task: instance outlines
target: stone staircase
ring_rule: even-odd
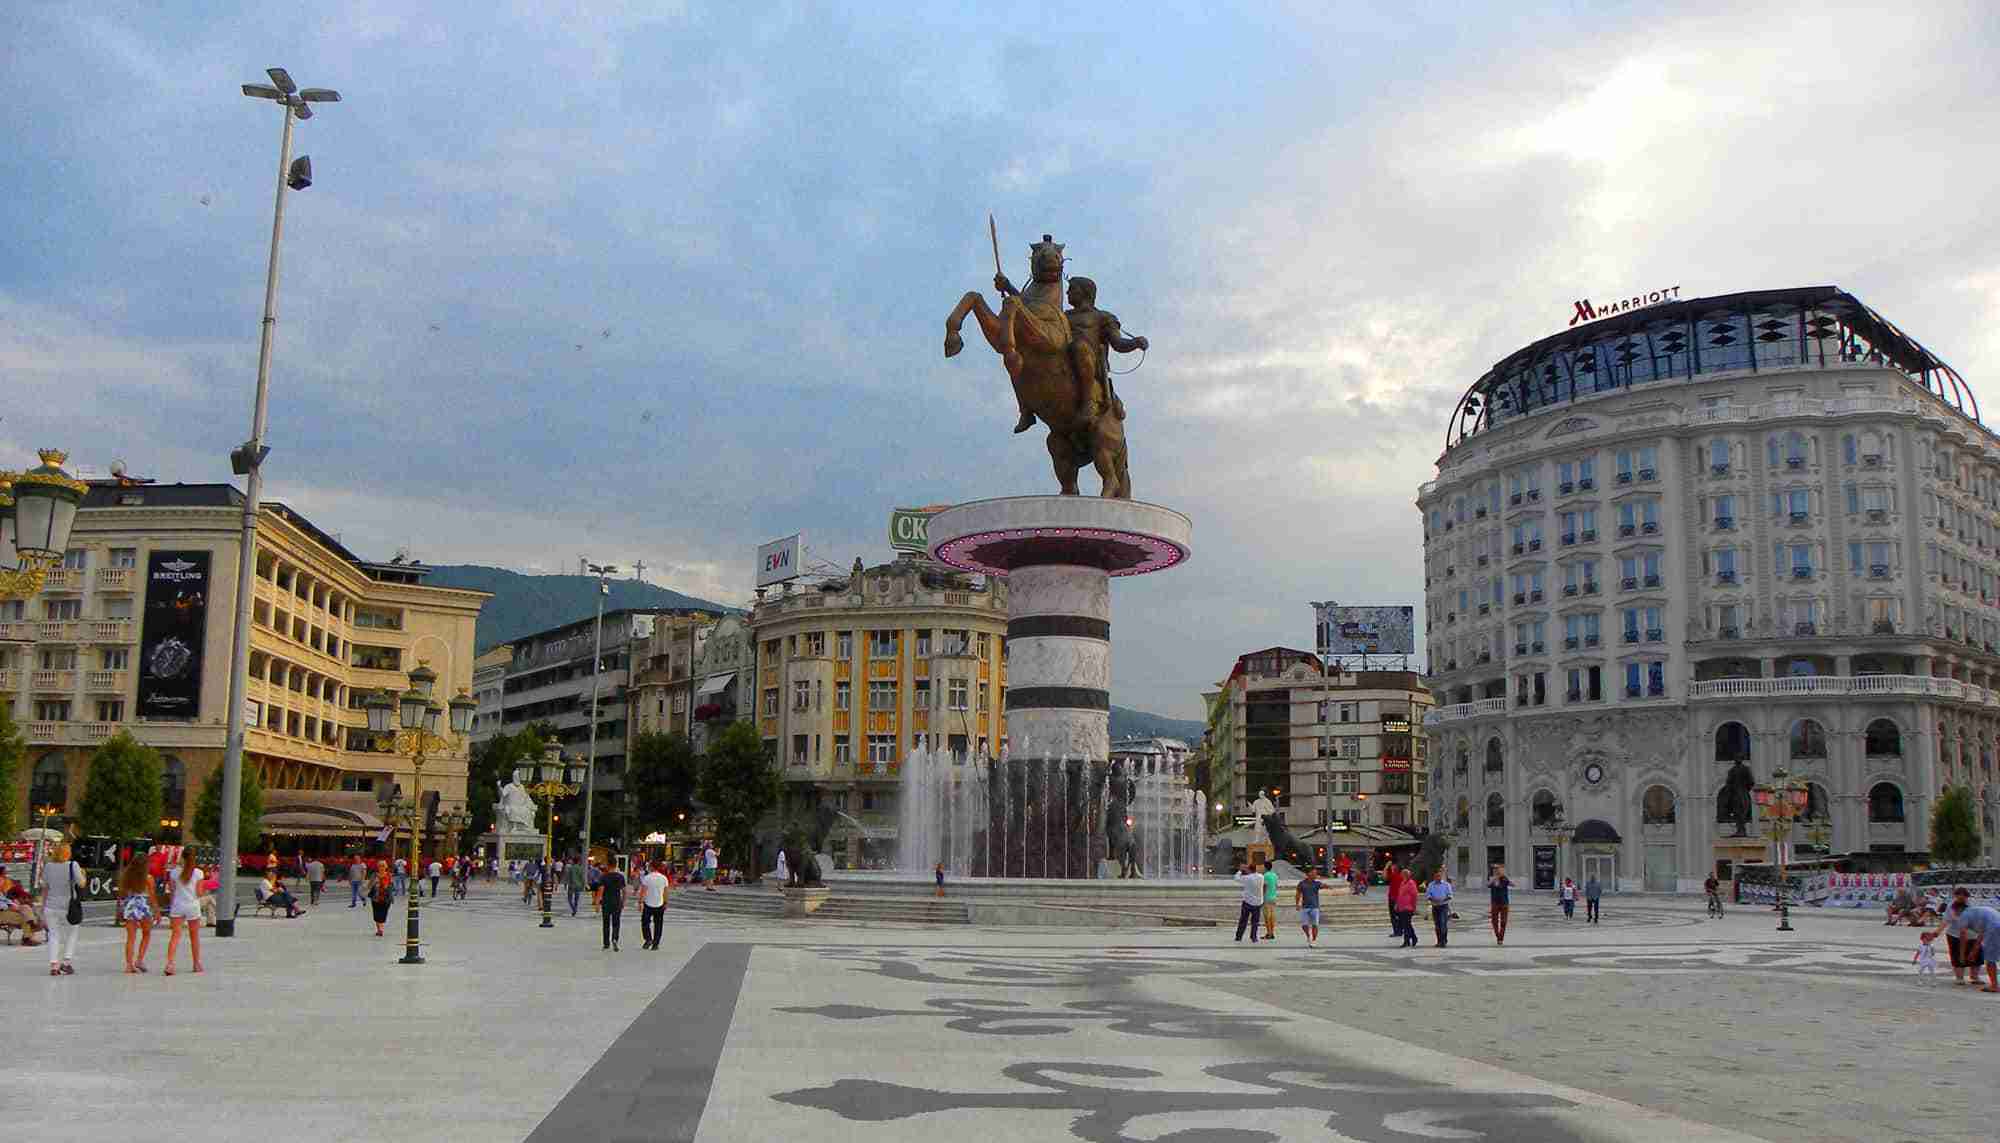
[[[970,925],[970,911],[965,903],[947,899],[835,894],[805,921],[821,920],[848,923],[898,923]],[[762,887],[724,887],[712,892],[689,886],[674,893],[670,900],[670,912],[677,910],[707,915],[780,919],[783,914],[783,897],[774,889]]]

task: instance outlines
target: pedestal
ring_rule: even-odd
[[[1064,496],[1034,496],[984,500],[956,506],[933,517],[928,528],[933,558],[960,569],[1006,578],[1009,585],[1007,736],[1011,756],[1100,762],[1108,759],[1111,668],[1110,579],[1169,569],[1188,558],[1192,524],[1184,515],[1160,506],[1136,501]]]
[[[491,847],[490,852],[499,859],[503,870],[508,860],[531,861],[542,858],[546,842],[543,833],[490,832],[479,837],[480,844]]]
[[[782,890],[784,900],[783,915],[788,918],[807,916],[817,911],[831,895],[831,889],[824,887],[787,887]]]

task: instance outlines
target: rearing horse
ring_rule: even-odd
[[[1087,396],[1097,377],[1097,346],[1075,340],[1063,310],[1062,281],[1063,247],[1047,235],[1030,247],[1032,280],[1026,289],[1017,291],[1003,274],[995,274],[995,286],[1003,296],[996,314],[977,290],[965,294],[947,319],[944,352],[950,358],[963,350],[960,328],[967,313],[975,316],[987,341],[1002,358],[1023,411],[1040,418],[1048,427],[1047,445],[1063,495],[1080,495],[1076,479],[1084,464],[1093,465],[1101,479],[1103,498],[1131,498],[1124,425],[1114,402],[1100,398],[1093,407]]]

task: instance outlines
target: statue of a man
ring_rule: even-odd
[[[536,812],[532,798],[518,782],[510,781],[502,785],[496,807],[496,818],[502,833],[538,833],[535,823]]]
[[[1096,308],[1097,286],[1091,278],[1078,276],[1070,279],[1067,295],[1071,308],[1065,314],[1071,328],[1070,359],[1079,381],[1079,399],[1085,409],[1085,419],[1092,421],[1107,408],[1121,421],[1126,416],[1121,402],[1117,399],[1108,366],[1110,352],[1128,353],[1147,349],[1150,345],[1144,336],[1126,336],[1116,315]]]

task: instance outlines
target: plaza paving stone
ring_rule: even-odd
[[[662,951],[640,951],[636,910],[626,914],[621,953],[603,953],[588,913],[547,932],[502,888],[479,887],[473,900],[426,910],[427,965],[398,966],[399,946],[338,900],[300,920],[245,920],[241,938],[205,943],[208,973],[163,979],[165,930],[156,937],[149,976],[124,976],[116,931],[94,925],[84,935],[76,977],[49,979],[43,949],[0,951],[0,978],[14,1026],[0,1111],[24,1137],[537,1140],[1164,1140],[1186,1143],[1265,1140],[1984,1140],[1997,1084],[1992,997],[1916,978],[1908,963],[1915,936],[1856,917],[1800,911],[1793,934],[1774,933],[1768,911],[1741,910],[1711,922],[1689,901],[1616,899],[1601,926],[1564,922],[1546,900],[1517,902],[1508,946],[1495,948],[1478,909],[1464,908],[1450,949],[1397,950],[1384,929],[1333,934],[1311,951],[1288,923],[1275,944],[1234,945],[1229,929],[1087,931],[798,923],[672,910]]]

